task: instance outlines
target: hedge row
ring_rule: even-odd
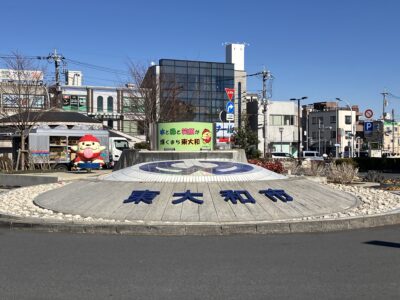
[[[374,170],[392,172],[400,172],[400,158],[383,158],[363,157],[358,158],[353,158],[339,159],[335,161],[337,165],[345,162],[353,164],[358,167],[360,172],[366,172],[370,170]]]

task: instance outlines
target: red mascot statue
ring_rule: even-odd
[[[105,149],[106,147],[100,145],[99,140],[95,136],[87,134],[80,138],[78,142],[77,146],[72,146],[71,149],[75,152],[77,156],[74,160],[74,165],[76,166],[81,163],[99,163],[101,167],[105,164],[104,160],[101,156],[101,151]]]

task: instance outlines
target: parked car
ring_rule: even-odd
[[[356,156],[359,157],[369,157],[369,155],[368,151],[362,151],[358,152],[360,153],[356,152]]]
[[[323,157],[319,155],[318,151],[303,151],[303,159],[308,160],[320,161],[324,161],[324,159]]]
[[[275,159],[293,159],[294,157],[290,153],[280,152],[272,152],[271,155],[272,158]]]

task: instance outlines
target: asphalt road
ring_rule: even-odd
[[[400,226],[390,227],[366,230],[319,234],[303,234],[255,236],[195,237],[147,237],[19,232],[0,230],[0,299],[7,299],[400,299]]]

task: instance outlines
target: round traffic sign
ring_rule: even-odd
[[[373,114],[373,111],[371,109],[367,109],[364,113],[365,117],[368,118],[372,118]]]
[[[221,122],[226,122],[227,120],[227,114],[225,110],[221,111],[219,114],[219,118]]]

